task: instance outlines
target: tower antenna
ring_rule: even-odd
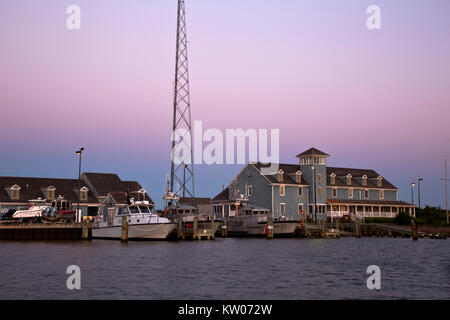
[[[176,52],[175,77],[173,114],[171,161],[170,188],[170,192],[188,197],[195,197],[194,180],[192,141],[191,109],[190,102],[190,93],[188,68],[187,39],[185,12],[185,0],[178,0],[177,29]],[[184,151],[188,150],[190,152],[183,152],[182,157],[177,151],[177,146],[183,144],[182,149]],[[175,141],[176,133],[180,136],[179,142]],[[175,163],[175,157],[181,157],[179,158]]]

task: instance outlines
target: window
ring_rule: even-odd
[[[384,199],[384,190],[379,190],[379,196],[380,200],[383,199]]]
[[[336,174],[332,173],[330,176],[330,184],[334,185],[336,182],[335,183]]]
[[[88,188],[84,187],[80,190],[80,200],[83,201],[87,201],[88,199]]]
[[[285,203],[280,203],[280,214],[283,215],[285,214]]]
[[[349,189],[348,190],[348,198],[353,198],[353,189],[351,188]]]
[[[364,191],[364,198],[367,199],[369,198],[369,191],[370,190],[366,189]]]
[[[337,190],[338,192],[337,188],[333,188],[332,190],[332,194],[333,198],[337,198]]]
[[[317,182],[318,184],[322,184],[322,174],[317,174]]]
[[[363,186],[367,186],[367,180],[368,178],[365,174],[362,178],[362,184]]]
[[[297,183],[301,183],[302,174],[299,170],[296,174],[296,181]]]
[[[378,187],[382,187],[382,179],[383,179],[380,175],[378,178],[378,182],[377,183]]]
[[[247,196],[252,196],[252,186],[247,186]]]
[[[353,175],[349,174],[347,176],[347,185],[351,185],[352,183],[352,176]]]
[[[285,194],[285,186],[284,185],[280,185],[280,196],[284,196]]]
[[[320,188],[319,186],[318,191],[318,195],[321,196],[322,196],[323,191],[321,186]]]
[[[16,185],[15,185],[10,188],[11,192],[11,199],[14,200],[19,200],[20,196],[20,188],[21,190],[20,186]]]
[[[48,192],[48,200],[53,200],[55,197],[55,190],[53,190],[49,189]]]
[[[278,182],[283,182],[283,174],[284,174],[283,170],[279,170],[278,173]]]
[[[298,189],[298,196],[303,196],[303,189],[304,188],[300,187]]]

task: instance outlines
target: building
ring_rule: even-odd
[[[405,211],[412,215],[415,215],[415,206],[398,200],[398,189],[385,178],[372,169],[360,169],[328,167],[326,162],[329,155],[315,148],[310,149],[297,155],[298,164],[278,164],[279,171],[264,175],[261,170],[269,165],[258,163],[248,163],[234,179],[232,183],[212,200],[214,214],[226,217],[234,215],[239,209],[238,203],[245,203],[251,207],[265,208],[271,211],[274,217],[284,217],[298,219],[300,211],[312,218],[322,217],[339,218],[353,214],[365,217],[395,217],[400,211]]]
[[[145,200],[153,203],[150,197],[137,181],[122,181],[117,174],[101,173],[83,173],[81,176],[81,183],[76,179],[44,178],[14,177],[0,177],[0,212],[11,209],[17,209],[28,207],[28,201],[40,198],[45,199],[49,203],[53,200],[61,197],[72,202],[75,209],[79,201],[82,216],[97,216],[101,204],[108,204],[108,200],[115,203],[126,204],[126,193],[137,200]]]

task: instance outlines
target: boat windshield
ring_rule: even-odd
[[[150,213],[150,211],[149,207],[145,206],[139,206],[141,213]]]
[[[139,208],[136,206],[133,206],[129,207],[129,209],[131,214],[136,214],[140,213]]]

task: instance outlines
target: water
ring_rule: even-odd
[[[382,238],[342,238],[338,240],[306,239],[228,239],[199,242],[131,242],[125,245],[118,241],[62,242],[10,242],[0,241],[1,270],[0,275],[0,299],[284,299],[450,299],[450,253],[448,240],[421,240]],[[366,270],[369,265],[378,265],[381,269],[381,291],[371,291],[366,288]],[[68,290],[66,286],[67,277],[66,270],[69,265],[78,265],[81,269],[81,290]]]

